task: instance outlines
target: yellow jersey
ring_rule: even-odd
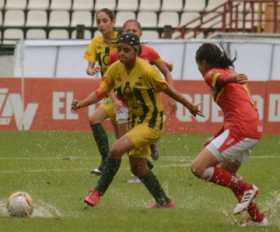
[[[112,48],[116,47],[116,43],[118,35],[118,32],[113,32],[112,41],[113,42],[109,42],[105,41],[103,36],[101,35],[96,35],[91,41],[87,47],[85,52],[84,54],[84,58],[88,61],[94,63],[97,61],[101,67],[101,73],[104,74],[109,66],[109,59],[110,53]]]
[[[158,70],[144,60],[137,57],[135,65],[128,73],[124,65],[119,61],[117,61],[110,66],[104,76],[99,88],[100,93],[109,93],[112,89],[116,92],[118,97],[124,101],[127,105],[129,110],[129,126],[130,128],[142,123],[148,123],[148,126],[152,128],[158,127],[162,127],[162,123],[163,110],[160,98],[160,92],[168,87],[167,83],[162,77]]]

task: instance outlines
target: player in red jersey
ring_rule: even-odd
[[[142,44],[141,47],[141,51],[139,55],[142,59],[146,60],[151,64],[157,66],[157,67],[161,72],[164,76],[168,83],[171,84],[172,82],[172,76],[170,72],[171,70],[172,72],[172,65],[168,63],[163,60],[155,49],[151,47],[144,44]],[[134,19],[128,19],[123,25],[122,32],[126,33],[130,32],[136,35],[140,38],[142,35],[142,28],[140,22]],[[118,60],[118,54],[117,49],[113,49],[110,54],[109,61],[111,64],[116,61]]]
[[[224,123],[223,127],[206,145],[194,160],[191,169],[194,175],[198,177],[211,182],[231,189],[239,201],[233,211],[234,215],[247,210],[249,217],[246,224],[250,224],[267,225],[267,218],[259,210],[254,200],[258,192],[258,188],[254,185],[247,182],[236,175],[237,172],[243,162],[248,158],[250,150],[258,143],[262,135],[262,126],[258,116],[258,113],[253,103],[246,83],[248,78],[244,75],[235,73],[230,67],[233,67],[233,61],[227,57],[226,53],[217,46],[210,43],[205,43],[200,46],[196,53],[196,60],[198,68],[207,84],[211,90],[215,101],[224,113]]]

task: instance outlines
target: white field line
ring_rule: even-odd
[[[82,172],[90,170],[87,168],[78,168],[72,169],[74,168],[63,169],[57,168],[55,169],[37,169],[21,170],[0,170],[0,174],[7,174],[24,173],[35,173],[52,172]]]
[[[86,172],[90,169],[86,168],[67,168],[63,169],[59,168],[44,168],[40,169],[18,170],[0,170],[0,174],[6,174],[27,173],[41,173],[54,172],[59,173],[82,172]],[[187,168],[191,166],[191,159],[190,161],[191,156],[164,156],[163,155],[162,160],[167,161],[174,161],[173,163],[163,164],[154,163],[157,168]],[[90,158],[82,157],[78,157],[70,156],[68,157],[15,157],[0,157],[0,160],[53,160],[95,160]],[[280,156],[277,156],[272,155],[268,156],[253,156],[250,158],[257,159],[276,159],[280,158]]]
[[[94,160],[100,157],[96,156],[92,158],[76,156],[71,156],[51,157],[27,157],[19,156],[15,157],[5,156],[1,156],[1,153],[0,156],[0,160],[72,160]],[[190,159],[195,156],[185,155],[173,155],[175,156],[169,155],[164,155],[160,156],[162,159],[163,160],[182,160],[180,161],[186,160],[190,160]],[[264,155],[262,156],[250,156],[250,159],[280,159],[280,155]]]
[[[82,172],[88,172],[89,170],[89,168],[71,168],[63,169],[59,168],[51,169],[45,168],[47,169],[38,169],[20,170],[0,170],[0,174],[7,174],[26,173],[39,173],[52,172],[61,173]],[[160,165],[156,165],[157,168],[183,168],[190,167],[191,163],[190,162],[188,163],[180,164],[176,164]]]

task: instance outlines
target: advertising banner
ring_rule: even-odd
[[[89,125],[88,116],[92,114],[95,110],[95,104],[89,107],[76,112],[71,111],[71,102],[75,99],[82,99],[98,87],[98,81],[93,79],[71,78],[0,78],[0,130],[15,130],[48,131],[52,130],[59,131],[89,131]],[[184,133],[213,133],[221,127],[223,122],[223,116],[221,111],[212,98],[209,89],[203,81],[175,81],[175,88],[182,93],[189,100],[195,104],[199,104],[205,117],[201,117],[193,118],[189,112],[178,102],[176,112],[170,112],[167,95],[162,97],[165,105],[165,130],[169,132]],[[265,133],[280,134],[280,81],[268,81],[264,82],[250,82],[249,85],[253,99],[256,105],[261,119],[263,120]],[[105,121],[105,125],[108,129],[112,129],[109,121]]]

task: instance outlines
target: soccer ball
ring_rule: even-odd
[[[7,204],[7,209],[10,216],[21,217],[28,217],[32,215],[33,209],[32,199],[30,195],[28,193],[24,192],[17,192],[13,193],[9,196]]]

